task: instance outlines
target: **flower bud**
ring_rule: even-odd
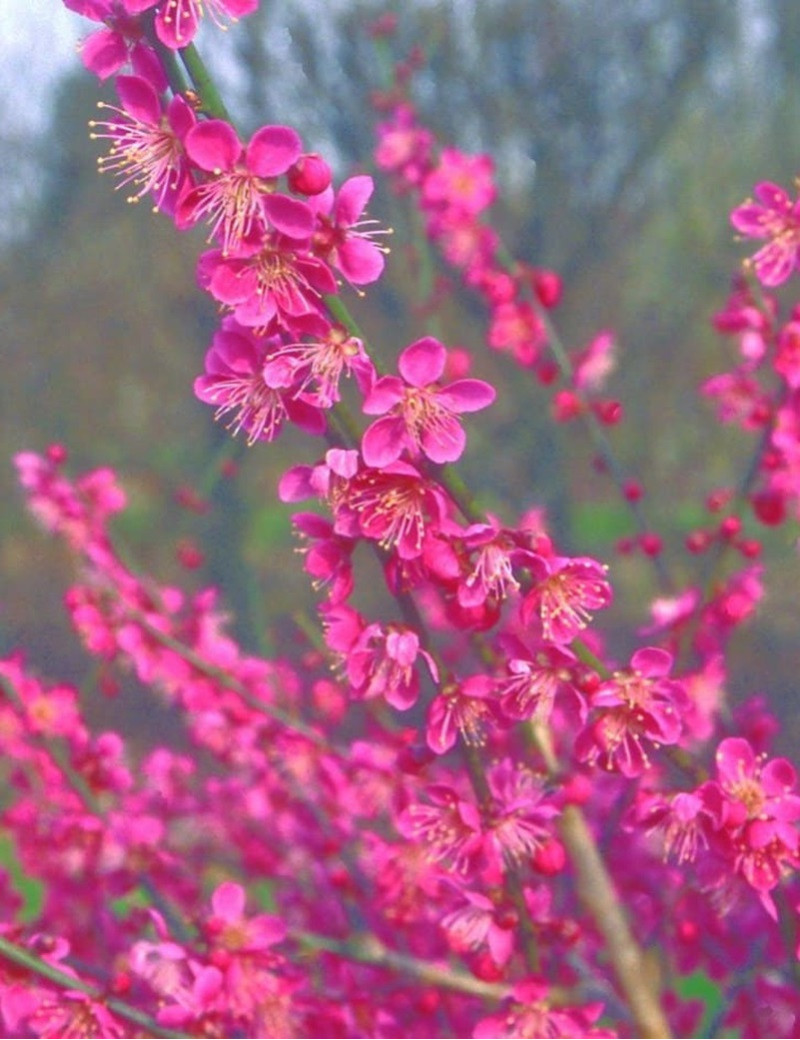
[[[547,876],[553,876],[561,872],[566,864],[566,852],[561,842],[554,838],[549,840],[535,851],[532,857],[531,862],[533,869]]]
[[[309,196],[320,194],[330,186],[332,178],[330,167],[321,156],[316,153],[308,153],[301,156],[288,171],[287,176],[289,186],[293,192]]]

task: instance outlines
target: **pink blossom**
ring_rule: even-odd
[[[324,417],[316,408],[282,389],[269,386],[264,376],[264,364],[270,350],[275,344],[275,340],[259,339],[248,330],[227,326],[216,333],[205,359],[205,373],[195,380],[194,391],[200,400],[216,406],[215,419],[234,413],[229,426],[235,435],[241,430],[246,431],[248,443],[252,444],[259,440],[274,441],[286,420],[292,421],[310,433],[319,434],[325,429]]]
[[[317,216],[317,226],[313,238],[314,252],[324,260],[341,271],[347,281],[354,286],[372,283],[380,277],[384,267],[384,250],[373,239],[379,231],[369,226],[375,222],[363,218],[363,213],[375,187],[370,176],[356,176],[345,181],[335,195],[331,189],[314,197],[312,203]]]
[[[258,6],[258,0],[163,0],[158,9],[155,22],[156,32],[161,42],[167,47],[174,50],[186,47],[193,41],[205,9],[216,24],[221,27],[255,11]],[[147,6],[153,6],[156,0],[152,0]]]
[[[322,261],[308,253],[301,245],[291,239],[272,232],[242,242],[233,255],[228,256],[221,250],[211,250],[201,256],[198,265],[198,280],[201,287],[232,312],[239,324],[256,329],[266,329],[273,320],[291,331],[294,319],[324,314],[323,294],[335,294],[338,290],[331,271]]]
[[[224,882],[215,889],[211,897],[212,916],[206,921],[206,929],[215,946],[236,953],[260,953],[267,950],[284,939],[287,933],[285,924],[277,917],[267,914],[260,914],[250,917],[245,916],[246,893],[242,886],[233,882]]]
[[[724,335],[738,335],[740,353],[744,361],[757,363],[764,358],[773,334],[773,322],[775,317],[776,301],[768,296],[757,303],[749,286],[741,284],[735,286],[723,309],[717,312],[713,318],[713,327]]]
[[[313,227],[313,213],[308,204],[276,191],[277,177],[286,173],[302,152],[300,136],[292,128],[284,126],[264,126],[255,132],[245,148],[231,125],[223,120],[212,119],[200,122],[187,133],[184,144],[188,158],[209,176],[183,196],[176,212],[176,223],[179,228],[189,228],[202,219],[211,225],[212,237],[219,237],[224,256],[236,251],[244,240],[270,227],[292,239],[308,239]]]
[[[484,849],[492,865],[499,866],[502,862],[508,866],[521,863],[551,837],[551,822],[560,812],[548,799],[542,781],[532,771],[508,758],[503,758],[487,771],[487,780],[494,802],[484,841]]]
[[[376,129],[378,140],[375,151],[375,159],[379,168],[399,172],[409,183],[420,183],[429,165],[433,138],[430,132],[418,124],[413,108],[407,104],[401,104],[396,107],[390,121],[378,125]]]
[[[721,422],[732,422],[747,430],[756,430],[763,426],[765,415],[769,416],[770,398],[761,384],[747,368],[741,367],[729,372],[725,372],[707,379],[701,386],[700,391],[703,395],[716,400],[717,416]]]
[[[629,669],[615,672],[611,679],[601,684],[592,699],[594,715],[588,727],[579,733],[575,745],[576,754],[579,760],[599,763],[603,768],[617,770],[627,777],[640,776],[650,765],[649,748],[677,744],[683,729],[682,714],[688,699],[682,684],[668,678],[672,665],[672,655],[659,648],[650,647],[638,650],[631,659]]]
[[[526,302],[509,301],[500,303],[492,309],[488,338],[489,346],[493,349],[510,353],[520,365],[531,366],[535,364],[546,342],[546,330],[541,318],[532,305]]]
[[[535,616],[540,621],[543,640],[559,644],[568,644],[583,630],[592,617],[592,611],[606,607],[612,602],[612,587],[605,576],[607,568],[597,561],[588,557],[563,558],[555,557],[548,559],[538,557],[533,588],[525,595],[521,605],[522,624],[528,625]],[[536,581],[536,572],[540,575]]]
[[[506,665],[508,675],[496,679],[496,694],[500,700],[502,711],[507,718],[514,720],[532,719],[547,723],[553,710],[556,696],[559,690],[570,689],[578,698],[584,718],[586,709],[573,684],[573,668],[577,659],[568,649],[556,646],[544,646],[536,651],[530,651],[520,642],[509,638],[503,647],[509,655]]]
[[[757,202],[751,199],[733,210],[730,218],[734,228],[749,237],[769,240],[748,262],[752,265],[759,280],[768,287],[778,286],[787,280],[793,271],[800,266],[800,200],[792,201],[785,189],[771,182],[761,182],[754,187]]]
[[[443,148],[440,154],[438,165],[428,173],[421,185],[421,196],[423,205],[434,207],[449,207],[474,217],[493,203],[496,196],[493,161],[489,155],[467,155],[453,148]]]
[[[108,112],[116,114],[117,118],[90,122],[92,139],[104,139],[110,142],[110,153],[98,161],[101,172],[111,172],[120,178],[118,188],[129,186],[136,190],[127,198],[130,203],[149,195],[153,195],[156,208],[171,214],[182,192],[191,185],[189,166],[182,143],[196,119],[191,107],[180,95],[175,95],[164,112],[155,88],[147,80],[134,76],[117,76],[117,87],[123,108],[101,105]]]
[[[23,1017],[32,1033],[27,1034],[45,1037],[75,1037],[79,1036],[113,1038],[123,1038],[130,1034],[130,1024],[110,1010],[102,999],[94,998],[79,990],[48,989],[42,991],[36,1007]]]
[[[167,89],[168,81],[160,60],[145,38],[144,28],[137,16],[155,5],[159,0],[63,0],[68,9],[93,20],[104,23],[104,28],[98,30],[82,41],[80,49],[81,59],[86,68],[103,80],[107,79],[129,63],[136,74],[146,79],[160,92]]]
[[[394,623],[384,626],[378,623],[366,624],[358,613],[342,604],[334,611],[326,611],[326,641],[329,647],[341,655],[343,668],[356,696],[367,700],[381,696],[394,708],[403,712],[413,706],[419,694],[419,677],[416,666],[418,659],[424,662],[431,678],[436,682],[438,673],[434,660],[421,645],[418,635],[407,626]]]
[[[616,342],[612,331],[605,330],[597,334],[584,349],[573,358],[573,384],[577,389],[591,393],[601,390],[616,365]]]
[[[448,684],[431,702],[427,718],[426,737],[428,747],[437,754],[444,754],[454,746],[459,734],[468,745],[479,746],[485,744],[485,731],[488,724],[499,717],[497,705],[493,698],[494,693],[493,684],[489,677],[482,675],[474,675],[458,683]]]
[[[800,321],[794,320],[784,325],[778,336],[777,349],[773,367],[784,379],[789,387],[793,390],[800,388]]]
[[[500,1012],[482,1019],[477,1023],[472,1035],[477,1040],[535,1037],[564,1038],[613,1038],[616,1034],[606,1029],[594,1028],[594,1024],[603,1012],[603,1006],[600,1002],[577,1008],[553,1006],[548,999],[548,987],[542,982],[531,980],[515,983],[512,991],[513,997]]]
[[[317,314],[310,314],[293,321],[294,331],[310,336],[310,340],[287,344],[277,349],[266,364],[265,372],[268,378],[271,371],[279,366],[288,370],[291,375],[283,382],[295,385],[295,394],[301,394],[322,408],[330,408],[340,400],[339,384],[342,376],[354,376],[359,390],[366,395],[376,379],[374,365],[365,350],[362,342],[340,325],[331,325]]]
[[[800,865],[798,822],[800,818],[800,796],[796,795],[797,777],[794,768],[788,760],[781,758],[765,761],[756,756],[748,741],[741,738],[728,738],[720,743],[716,756],[718,781],[716,785],[722,796],[716,810],[717,826],[726,833],[737,868],[753,888],[759,892],[767,908],[772,912],[772,903],[765,895],[777,885],[783,876]]]
[[[493,963],[502,968],[509,960],[514,950],[515,940],[516,915],[505,907],[499,907],[481,892],[466,890],[460,893],[461,900],[460,905],[445,915],[440,922],[454,951],[460,953],[477,950],[486,946]]]
[[[447,501],[439,486],[425,478],[410,464],[398,460],[380,469],[362,467],[342,490],[336,510],[337,521],[351,517],[361,535],[377,542],[383,549],[396,551],[403,560],[411,560],[420,557],[425,549],[428,530],[436,530],[447,514]]]
[[[301,513],[292,515],[292,524],[304,543],[300,550],[304,558],[304,569],[311,577],[316,589],[328,586],[328,604],[335,607],[349,597],[353,589],[353,578],[351,558],[355,543],[352,539],[340,536],[326,519],[314,513]],[[325,614],[325,625],[331,625],[332,614]],[[337,648],[331,643],[332,650]]]
[[[445,347],[437,340],[427,337],[413,343],[401,353],[398,366],[402,379],[388,375],[378,380],[364,402],[363,409],[366,414],[383,416],[369,427],[362,440],[362,454],[367,465],[380,468],[395,462],[405,448],[415,456],[421,452],[436,463],[453,462],[461,456],[465,447],[466,437],[458,419],[458,414],[480,410],[491,404],[495,397],[495,391],[489,384],[477,379],[462,379],[442,387],[438,382],[444,371],[447,356]]]
[[[472,556],[469,573],[459,584],[457,596],[460,604],[467,607],[482,604],[489,596],[501,601],[517,592],[521,586],[514,573],[514,567],[521,569],[535,562],[540,558],[529,549],[529,533],[524,528],[516,529],[502,527],[495,518],[490,516],[487,523],[472,524],[464,532],[462,538],[463,546]]]
[[[449,786],[436,784],[425,788],[426,802],[413,803],[401,813],[397,823],[400,833],[407,838],[421,842],[429,858],[436,862],[449,862],[454,870],[465,872],[473,862],[481,847],[481,830],[480,813],[476,805],[462,798]]]

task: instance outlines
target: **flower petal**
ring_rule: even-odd
[[[233,127],[223,120],[212,119],[200,122],[190,130],[185,139],[186,151],[192,161],[202,169],[208,172],[213,172],[232,169],[241,155],[242,145]]]
[[[362,439],[361,449],[364,460],[367,465],[374,468],[382,468],[396,461],[402,453],[405,443],[405,427],[401,418],[394,416],[386,416],[373,422],[365,433]]]
[[[462,379],[454,382],[439,390],[436,395],[437,401],[452,411],[457,413],[477,411],[487,407],[493,403],[496,397],[496,391],[489,383],[476,379]]]
[[[296,131],[286,126],[265,126],[258,130],[252,137],[246,149],[246,164],[249,171],[257,176],[267,178],[279,176],[287,171],[298,159],[302,151],[302,141]]]
[[[399,357],[398,368],[403,378],[411,385],[417,387],[422,387],[438,380],[443,373],[446,361],[446,349],[442,343],[432,337],[423,337],[405,348]]]

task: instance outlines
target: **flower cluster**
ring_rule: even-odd
[[[18,652],[0,660],[0,734],[7,794],[1,818],[18,868],[39,885],[39,909],[22,911],[11,874],[0,879],[9,912],[0,931],[0,1021],[11,1036],[123,1036],[132,1026],[152,1036],[417,1036],[543,1036],[689,1035],[703,1028],[697,1005],[682,998],[681,975],[697,971],[731,989],[719,1029],[755,1034],[765,1001],[792,1036],[796,950],[785,949],[800,908],[800,798],[794,766],[767,751],[774,719],[757,699],[736,714],[725,707],[728,644],[762,599],[762,571],[730,492],[709,494],[708,513],[725,515],[687,538],[689,552],[734,548],[745,565],[716,570],[714,586],[665,589],[622,660],[594,619],[614,601],[608,565],[588,555],[567,555],[538,508],[511,520],[481,510],[452,469],[468,447],[463,417],[493,404],[495,387],[471,374],[471,359],[427,334],[399,350],[395,372],[382,371],[343,302],[347,286],[369,286],[382,275],[386,256],[366,211],[373,179],[356,174],[334,188],[329,165],[289,125],[263,125],[245,141],[217,102],[176,82],[171,58],[192,44],[203,8],[216,20],[249,14],[257,0],[65,0],[69,8],[104,24],[83,46],[84,63],[101,78],[114,76],[119,100],[91,129],[110,149],[101,163],[135,199],[147,198],[180,229],[207,227],[196,280],[222,312],[194,392],[252,446],[275,440],[288,422],[328,445],[285,472],[277,490],[283,503],[313,502],[293,517],[303,567],[320,594],[320,634],[268,660],[238,645],[213,587],[190,594],[136,572],[116,545],[110,525],[127,501],[113,471],[103,468],[70,479],[63,447],[17,455],[19,479],[34,517],[77,556],[81,576],[65,595],[66,608],[108,694],[132,680],[183,723],[182,752],[160,745],[140,754],[120,732],[93,733],[74,687],[40,680]],[[440,147],[403,93],[408,77],[383,98],[375,159],[401,197],[419,209],[429,241],[487,306],[484,363],[512,361],[551,387],[559,371],[566,383],[550,400],[553,417],[613,425],[621,408],[600,395],[615,354],[607,330],[563,358],[550,315],[563,295],[557,274],[507,259],[487,214],[498,193],[491,157]],[[762,524],[778,524],[797,503],[800,311],[781,324],[777,302],[740,283],[715,325],[740,343],[740,368],[705,384],[723,419],[765,434],[748,501]],[[739,231],[771,240],[754,261],[755,274],[774,286],[795,267],[794,206],[779,188],[760,185],[757,200],[733,213]],[[657,946],[664,964],[663,994],[651,983],[642,951]],[[639,542],[648,559],[661,552],[657,535],[645,531]],[[627,481],[621,494],[635,508],[642,489]]]

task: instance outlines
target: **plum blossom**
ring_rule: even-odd
[[[440,925],[445,932],[452,948],[457,952],[476,950],[485,945],[493,962],[499,967],[504,967],[514,951],[515,931],[518,921],[515,913],[507,907],[495,905],[488,897],[477,891],[466,890],[460,893],[462,903],[440,920]]]
[[[754,889],[760,893],[767,909],[773,910],[768,894],[789,870],[800,867],[798,823],[800,819],[800,796],[796,794],[797,778],[795,770],[789,761],[783,758],[768,760],[756,755],[748,741],[742,738],[728,738],[720,743],[716,753],[717,780],[702,788],[707,797],[711,787],[721,798],[715,805],[716,825],[724,832],[737,869]]]
[[[185,48],[195,39],[205,9],[218,26],[223,27],[241,17],[254,12],[258,6],[258,0],[165,0],[158,7],[155,22],[156,33],[161,43],[173,50]],[[133,0],[141,9],[154,6],[157,0]]]
[[[469,156],[453,148],[444,148],[441,152],[438,165],[430,172],[422,183],[421,195],[424,206],[435,208],[443,205],[474,217],[493,203],[496,196],[496,188],[494,182],[494,166],[492,158],[485,154]]]
[[[689,701],[681,683],[668,678],[672,665],[672,656],[662,648],[648,647],[635,651],[628,669],[617,671],[611,679],[601,684],[592,698],[592,707],[598,711],[587,728],[579,733],[575,745],[578,760],[596,762],[608,769],[617,770],[627,777],[639,776],[650,766],[649,748],[676,744],[683,733],[682,713]]]
[[[437,754],[444,754],[454,746],[459,733],[467,745],[478,746],[485,744],[485,731],[488,723],[500,717],[494,696],[494,688],[490,678],[483,675],[473,675],[459,683],[449,684],[431,703],[428,714],[426,736],[428,747]]]
[[[90,122],[91,138],[108,140],[110,147],[109,154],[98,161],[100,172],[111,172],[120,178],[118,188],[129,186],[137,190],[127,197],[129,202],[135,202],[150,194],[154,195],[155,208],[171,214],[183,190],[191,185],[190,169],[183,145],[184,138],[197,121],[189,103],[181,95],[175,95],[164,111],[156,90],[147,80],[136,76],[117,76],[117,89],[123,108],[102,104],[98,106],[115,116],[106,120]]]
[[[792,201],[787,191],[778,185],[764,181],[754,187],[755,200],[750,199],[732,211],[730,219],[735,229],[748,237],[767,240],[766,244],[759,249],[749,261],[761,283],[771,288],[783,284],[800,265],[800,200]]]
[[[243,240],[233,255],[228,256],[220,249],[208,251],[201,255],[198,265],[198,283],[220,303],[229,309],[241,325],[256,329],[266,329],[273,320],[291,331],[295,319],[324,314],[322,294],[334,294],[338,291],[335,279],[326,264],[306,251],[300,242],[273,232]]]
[[[279,368],[290,372],[287,379],[277,378],[281,382],[294,384],[297,394],[303,394],[322,408],[330,408],[340,400],[339,384],[342,376],[353,376],[361,392],[366,394],[375,380],[375,368],[361,341],[339,325],[331,325],[317,314],[310,314],[293,322],[295,331],[312,337],[310,342],[301,341],[284,345],[271,356],[265,370],[268,379]]]
[[[195,394],[200,400],[216,406],[215,419],[234,413],[229,426],[235,435],[242,430],[246,432],[249,445],[261,440],[275,440],[287,420],[294,422],[309,433],[319,434],[325,429],[324,415],[316,408],[281,388],[270,386],[264,376],[264,362],[275,341],[256,337],[249,331],[229,323],[216,333],[205,359],[205,373],[194,381]]]
[[[199,123],[186,133],[185,146],[188,157],[198,168],[211,176],[188,191],[182,199],[176,213],[177,227],[185,229],[204,219],[211,225],[212,238],[219,237],[224,256],[236,250],[243,240],[269,226],[292,239],[307,239],[313,229],[313,214],[308,204],[275,191],[277,178],[288,171],[302,153],[302,143],[296,131],[286,126],[264,126],[255,132],[246,146],[242,144],[234,128],[224,120],[210,119]]]
[[[353,527],[365,537],[375,541],[385,550],[394,550],[404,560],[416,559],[424,552],[429,530],[436,530],[447,515],[447,500],[439,485],[426,479],[410,464],[398,460],[380,470],[367,467],[361,468],[341,491],[336,507],[337,525],[343,524],[349,529]]]
[[[330,189],[314,197],[312,204],[317,216],[317,227],[312,238],[315,253],[339,270],[351,285],[362,285],[372,283],[380,277],[384,267],[384,250],[372,238],[380,232],[367,226],[376,222],[363,219],[364,210],[374,190],[374,182],[370,176],[354,176],[344,182],[336,194]]]
[[[367,624],[358,612],[343,604],[325,612],[327,645],[341,657],[342,665],[356,697],[366,699],[382,696],[394,708],[403,711],[413,706],[419,694],[418,658],[424,662],[433,681],[438,680],[438,671],[432,656],[421,646],[418,634],[405,625],[394,623],[384,626],[376,622]]]
[[[145,78],[160,92],[167,88],[168,81],[160,60],[155,51],[146,40],[144,27],[137,15],[154,6],[157,0],[63,0],[67,8],[94,21],[103,23],[103,27],[92,33],[81,42],[80,55],[84,66],[102,80],[107,79],[129,64],[136,74]]]
[[[481,821],[479,809],[474,803],[463,798],[451,787],[443,784],[434,784],[425,789],[426,802],[414,802],[404,810],[397,821],[398,830],[405,837],[421,842],[428,858],[433,862],[446,863],[455,871],[466,872],[473,863],[481,847]]]
[[[380,468],[396,462],[405,448],[415,456],[421,453],[437,464],[456,461],[465,449],[466,437],[458,418],[461,413],[481,410],[493,402],[496,392],[487,382],[475,379],[461,379],[442,387],[439,382],[445,368],[447,353],[444,345],[430,336],[411,343],[400,355],[398,366],[402,379],[395,376],[384,376],[377,381],[364,402],[363,409],[366,414],[383,416],[370,425],[362,439],[362,454],[367,465]]]
[[[522,600],[521,613],[523,623],[528,625],[535,616],[539,619],[544,640],[561,645],[569,644],[586,626],[591,619],[593,611],[608,606],[612,599],[612,588],[605,575],[607,567],[590,557],[563,558],[559,557],[546,558],[539,556],[536,571],[539,578]]]
[[[548,986],[538,980],[530,979],[515,984],[512,990],[513,996],[500,1012],[482,1019],[476,1025],[472,1036],[478,1040],[493,1038],[518,1038],[533,1037],[566,1038],[578,1037],[591,1038],[613,1037],[617,1034],[594,1026],[604,1007],[600,1002],[580,1007],[553,1007],[549,998]]]

